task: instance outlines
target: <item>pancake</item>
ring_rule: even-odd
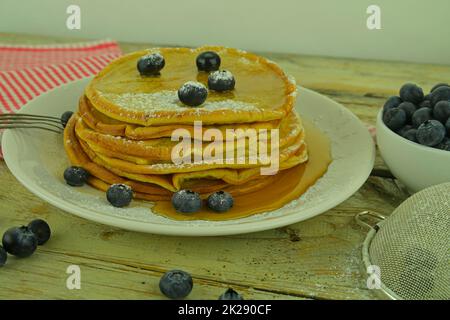
[[[134,140],[143,140],[160,138],[165,137],[171,137],[173,131],[177,129],[182,129],[188,131],[193,137],[194,134],[193,126],[180,124],[172,125],[150,126],[140,126],[113,119],[101,113],[94,108],[92,106],[86,97],[82,96],[79,102],[79,112],[85,124],[91,129],[96,132],[103,134],[123,137]],[[248,123],[244,124],[236,124],[209,126],[203,126],[203,130],[207,130],[213,128],[221,131],[223,137],[226,141],[226,129],[232,129],[236,130],[241,129],[253,129],[257,130],[264,129],[268,130],[278,128],[281,120],[276,120],[272,121]]]
[[[95,76],[85,89],[85,95],[95,109],[108,117],[125,122],[144,126],[174,124],[191,124],[195,121],[201,121],[205,124],[232,124],[279,120],[289,114],[295,102],[296,90],[295,80],[287,76],[278,65],[262,57],[235,49],[216,46],[206,46],[194,49],[186,48],[155,48],[128,54],[113,61]],[[204,72],[198,72],[195,61],[198,54],[205,51],[214,51],[221,56],[221,68],[232,72],[236,80],[235,89],[229,92],[216,92],[211,90],[205,103],[195,108],[187,107],[178,101],[177,91],[185,82],[196,80],[206,85],[208,74]],[[150,53],[159,53],[164,56],[165,65],[159,76],[141,76],[135,67],[139,58]]]

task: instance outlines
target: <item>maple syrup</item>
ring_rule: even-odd
[[[280,208],[291,201],[298,198],[321,177],[325,174],[332,160],[331,155],[330,142],[327,136],[323,133],[310,122],[304,121],[304,126],[306,134],[305,140],[308,148],[308,162],[280,172],[271,178],[272,180],[267,186],[255,192],[234,196],[234,206],[228,211],[224,213],[216,213],[204,206],[199,212],[192,214],[182,214],[175,211],[170,201],[157,201],[152,209],[153,212],[175,220],[213,220],[217,221],[243,218],[258,213],[275,210]]]

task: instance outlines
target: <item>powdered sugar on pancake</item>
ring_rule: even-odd
[[[128,110],[142,112],[149,114],[157,114],[158,112],[175,111],[185,112],[188,108],[191,108],[184,105],[179,101],[177,91],[166,90],[152,93],[123,93],[119,94],[113,93],[104,93],[100,92],[101,96],[122,108]],[[194,110],[199,113],[222,110],[224,111],[247,112],[258,112],[262,111],[255,104],[229,99],[218,101],[207,101],[199,107],[190,109]]]

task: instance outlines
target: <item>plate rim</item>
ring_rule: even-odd
[[[366,174],[358,176],[358,181],[353,183],[355,187],[350,189],[322,205],[322,204],[317,205],[318,209],[311,212],[305,215],[291,214],[270,219],[255,221],[248,221],[241,223],[231,225],[226,225],[214,224],[214,221],[207,225],[191,225],[187,226],[179,225],[170,225],[162,223],[137,221],[124,219],[116,216],[111,216],[84,208],[63,200],[32,181],[28,180],[21,170],[17,170],[17,165],[8,165],[13,162],[8,155],[8,144],[12,137],[12,130],[5,130],[2,139],[2,148],[6,165],[15,178],[28,190],[35,195],[54,206],[64,211],[79,217],[99,223],[124,229],[133,231],[174,236],[211,236],[230,235],[250,233],[278,228],[306,220],[323,213],[335,207],[349,198],[367,181],[375,161],[375,145],[368,130],[364,130],[370,144],[367,148],[370,153],[370,161],[366,164],[367,170]],[[344,106],[328,97],[309,89],[298,86],[298,90],[305,91],[326,100],[340,110],[357,122],[359,126],[364,127],[365,126],[359,118]],[[56,90],[61,90],[87,81],[91,78],[87,78],[71,82],[44,93],[37,98],[42,99],[51,94]],[[32,99],[19,110],[25,113],[29,105],[36,99]]]

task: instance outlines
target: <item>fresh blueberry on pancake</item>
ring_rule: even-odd
[[[51,230],[47,222],[41,219],[35,219],[28,224],[28,228],[34,233],[37,239],[38,243],[38,245],[42,245],[46,243],[50,238],[51,234]]]
[[[163,56],[161,54],[157,53],[153,53],[144,56],[139,59],[137,64],[137,68],[139,72],[142,76],[146,76],[157,75],[162,70],[165,65],[165,60]]]
[[[431,120],[432,118],[432,109],[425,107],[424,107],[415,111],[412,117],[412,122],[413,126],[417,128],[423,123],[428,120]]]
[[[174,299],[181,299],[187,296],[192,291],[193,285],[193,280],[190,274],[184,271],[180,270],[172,270],[165,273],[160,280],[159,284],[160,290],[163,294],[169,298]]]
[[[196,59],[196,64],[199,71],[204,71],[206,72],[215,71],[219,69],[221,63],[221,59],[219,55],[215,52],[211,51],[205,51],[198,55]]]
[[[108,201],[115,207],[124,207],[129,205],[133,197],[133,193],[132,189],[128,185],[122,184],[112,184],[108,189],[106,195]]]
[[[73,112],[71,111],[67,111],[63,113],[60,118],[61,120],[62,125],[65,127],[67,123],[73,114]]]
[[[219,300],[244,300],[242,296],[237,292],[231,288],[228,288],[219,298]]]
[[[233,75],[230,71],[224,70],[220,70],[212,72],[211,72],[208,77],[208,86],[210,90],[212,90],[220,92],[224,91],[233,90],[235,86],[235,79]]]
[[[223,191],[219,191],[210,195],[207,200],[208,207],[214,211],[219,212],[225,212],[227,211],[233,206],[234,202],[233,197],[227,192]]]
[[[171,201],[172,201],[172,204],[176,211],[183,213],[194,213],[200,210],[202,201],[199,194],[190,190],[180,190],[173,194]]]
[[[394,131],[398,130],[403,127],[406,123],[406,115],[405,111],[399,108],[393,108],[386,111],[383,116],[383,120],[387,127]]]
[[[401,87],[400,92],[400,97],[403,101],[407,101],[413,103],[417,105],[421,103],[424,99],[424,94],[422,89],[416,85],[411,83],[406,83]]]
[[[75,166],[71,166],[64,171],[64,178],[67,184],[71,186],[82,186],[86,183],[89,176],[88,172],[84,169],[85,168]]]
[[[26,226],[20,227],[14,227],[7,230],[4,234],[2,239],[2,243],[3,247],[8,253],[17,257],[22,258],[27,257],[33,254],[37,247],[38,242],[36,237],[34,233]]]
[[[429,120],[422,123],[419,127],[417,131],[417,139],[420,144],[428,146],[435,146],[441,143],[444,139],[446,134],[444,126],[439,121],[435,120]]]
[[[192,81],[188,81],[179,88],[178,93],[178,97],[180,101],[184,104],[188,106],[194,107],[199,106],[204,103],[208,95],[208,91],[204,85],[198,82]]]
[[[433,115],[435,119],[439,121],[443,124],[447,123],[446,122],[450,117],[450,101],[440,101],[434,106],[433,111]]]

